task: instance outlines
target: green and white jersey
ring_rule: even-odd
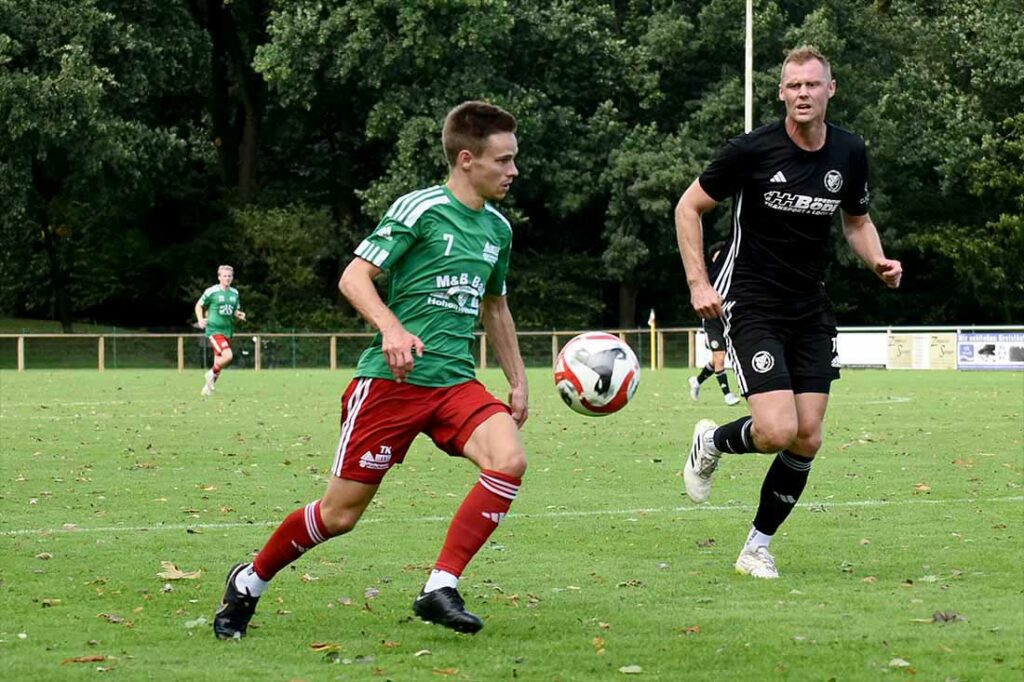
[[[373,233],[356,247],[355,254],[389,273],[387,304],[408,331],[421,339],[425,346],[423,358],[414,356],[414,369],[407,379],[410,384],[432,387],[450,386],[475,378],[475,364],[471,348],[483,295],[505,295],[512,235],[510,222],[488,203],[479,211],[463,206],[445,186],[435,186],[405,195],[392,205]],[[393,378],[381,349],[382,337],[379,333],[361,356],[356,370],[356,377]]]
[[[218,285],[213,285],[204,291],[199,301],[200,305],[209,311],[207,317],[208,321],[205,331],[207,337],[217,334],[221,334],[228,338],[233,336],[235,313],[240,310],[239,293],[235,288],[231,287],[225,290]]]

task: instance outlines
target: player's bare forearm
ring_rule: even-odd
[[[382,333],[386,330],[401,325],[400,321],[386,305],[382,299],[373,283],[373,278],[381,272],[379,268],[357,257],[346,268],[339,281],[339,289],[360,315]]]
[[[526,387],[527,383],[525,368],[521,355],[514,321],[504,296],[484,296],[482,321],[488,340],[511,388]]]
[[[902,267],[900,262],[886,257],[881,242],[878,231],[869,214],[858,216],[852,216],[843,212],[843,227],[845,239],[857,256],[890,288],[899,288],[902,276]]]
[[[194,310],[197,320],[198,326],[202,329],[205,325],[205,311],[203,307],[200,303],[197,303]]]
[[[721,315],[721,298],[710,284],[703,254],[703,232],[701,216],[717,204],[700,186],[699,181],[695,180],[681,197],[675,209],[675,221],[677,241],[691,295],[691,303],[695,311],[702,318],[717,317]]]
[[[360,314],[381,332],[382,339],[381,350],[396,381],[403,382],[413,370],[415,365],[415,357],[423,357],[424,345],[421,339],[407,331],[400,321],[382,300],[373,283],[373,278],[382,271],[370,263],[360,258],[355,258],[346,268],[339,282],[339,288]]]

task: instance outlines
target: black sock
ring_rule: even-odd
[[[715,375],[720,387],[723,394],[728,394],[731,392],[728,381],[728,377],[726,372],[724,369],[720,372],[716,372]]]
[[[767,535],[774,535],[779,527],[788,516],[799,499],[805,487],[813,460],[784,450],[776,456],[766,475],[761,489],[759,506],[753,524],[758,531]]]
[[[720,452],[736,454],[753,452],[757,452],[751,432],[752,417],[746,416],[718,427],[713,433],[714,445]]]
[[[713,365],[709,362],[705,367],[703,367],[700,373],[697,377],[697,381],[702,384],[709,377],[714,373]]]

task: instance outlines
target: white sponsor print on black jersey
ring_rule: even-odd
[[[833,215],[841,203],[841,199],[830,199],[773,190],[764,193],[764,202],[766,207],[785,212],[815,215]]]

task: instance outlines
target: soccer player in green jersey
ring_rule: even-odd
[[[218,284],[207,288],[194,306],[199,328],[205,330],[206,336],[214,352],[214,366],[205,374],[205,383],[200,393],[204,396],[212,395],[222,370],[232,363],[233,355],[230,340],[233,335],[235,319],[246,320],[245,313],[241,310],[238,290],[231,286],[234,275],[233,266],[222,265],[218,267]]]
[[[518,172],[514,161],[517,153],[516,121],[508,112],[484,102],[468,101],[454,108],[445,119],[441,141],[451,170],[447,183],[407,194],[394,203],[371,235],[359,244],[338,285],[343,293],[379,333],[361,357],[355,376],[342,397],[341,435],[332,466],[333,475],[323,497],[288,515],[251,564],[238,564],[229,572],[223,602],[214,619],[215,634],[222,639],[243,637],[263,589],[277,573],[315,545],[354,529],[390,467],[402,461],[415,436],[424,432],[447,454],[471,460],[480,470],[480,477],[455,514],[432,573],[412,605],[420,619],[472,635],[484,626],[481,619],[466,610],[457,586],[463,570],[507,514],[526,470],[526,456],[519,432],[529,413],[526,375],[505,293],[511,241],[511,225],[489,202],[504,198]],[[508,405],[495,398],[475,378],[471,342],[479,318],[511,388]],[[386,304],[377,292],[372,280],[384,269],[390,272]]]

